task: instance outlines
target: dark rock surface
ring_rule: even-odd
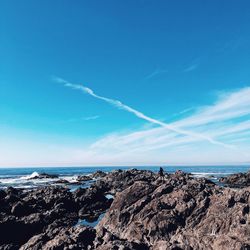
[[[77,226],[73,227],[56,228],[53,230],[48,230],[43,233],[34,236],[26,243],[19,250],[40,249],[46,250],[57,249],[89,249],[93,244],[96,234],[93,228]]]
[[[60,177],[59,176],[55,174],[39,173],[41,174],[39,174],[36,176],[29,178],[32,179],[42,179],[51,178],[52,179]]]
[[[80,175],[82,176],[78,176],[76,180],[79,182],[82,182],[91,180],[93,179],[89,176],[85,175]]]
[[[30,190],[22,190],[11,188],[5,190],[1,190],[0,195],[0,249],[17,249],[35,235],[40,234],[47,234],[59,228],[72,227],[77,223],[79,216],[82,217],[91,219],[93,216],[97,217],[109,207],[112,201],[107,199],[104,194],[93,188],[85,189],[79,189],[71,193],[69,189],[61,187],[44,187]],[[73,229],[68,232],[73,234],[76,233]],[[58,249],[53,247],[47,249]],[[66,231],[62,231],[66,235]]]
[[[250,186],[250,169],[248,172],[244,173],[238,173],[230,175],[229,176],[220,178],[219,181],[224,184],[225,184],[230,187],[239,188],[246,187]]]
[[[224,249],[250,249],[250,217],[249,213],[250,199],[250,188],[237,191],[227,188],[221,188],[206,179],[194,179],[183,173],[179,172],[170,176],[163,181],[159,180],[152,182],[142,181],[138,181],[117,195],[109,210],[97,227],[97,235],[100,240],[96,242],[97,249],[108,249],[112,238],[130,242],[145,244],[150,249]]]
[[[116,194],[114,193],[121,191],[130,186],[136,181],[142,181],[151,182],[157,179],[158,177],[156,174],[151,171],[143,170],[139,170],[134,169],[125,171],[119,170],[113,171],[107,174],[102,178],[96,181],[93,185],[94,186],[98,189],[103,191],[104,192]]]
[[[250,250],[250,187],[239,189],[220,187],[205,178],[194,178],[188,174],[178,171],[174,174],[169,174],[162,178],[153,172],[132,169],[127,171],[118,170],[108,173],[99,172],[90,177],[98,179],[88,188],[82,188],[72,191],[62,186],[54,186],[25,190],[10,188],[0,191],[0,249],[20,249],[24,250],[33,249],[92,249],[107,250],[111,249],[124,250],[169,250],[214,249],[223,250],[227,249],[244,250]],[[94,221],[107,210],[104,217],[95,228],[78,225],[79,219]],[[114,199],[107,199],[105,194],[114,194]]]
[[[98,170],[100,171],[97,171],[91,175],[93,179],[94,178],[101,178],[106,176],[107,174],[105,172]]]

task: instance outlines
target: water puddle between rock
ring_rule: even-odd
[[[104,216],[106,212],[103,213],[99,216],[97,220],[93,221],[89,221],[86,219],[82,219],[84,220],[79,219],[76,225],[77,227],[77,225],[88,226],[94,227],[98,225],[97,224],[101,221]]]
[[[86,219],[79,219],[76,225],[76,226],[78,225],[87,226],[96,227],[99,222],[101,221],[104,216],[106,212],[106,210],[104,213],[100,214],[100,215],[97,220],[91,221],[90,221]],[[108,199],[113,199],[114,197],[114,195],[108,194],[107,194],[104,196]]]
[[[113,199],[115,197],[113,195],[109,194],[108,194],[104,196],[108,199]]]

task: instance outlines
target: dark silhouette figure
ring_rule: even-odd
[[[163,180],[164,180],[164,171],[162,167],[160,167],[160,169],[158,173],[159,177]]]

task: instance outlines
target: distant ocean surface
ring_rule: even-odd
[[[150,170],[156,172],[159,170],[159,167],[137,166],[139,167],[50,167],[28,168],[0,168],[0,188],[5,188],[10,186],[18,188],[29,188],[52,184],[58,179],[31,179],[31,177],[40,173],[55,174],[59,176],[58,180],[59,179],[64,179],[68,181],[73,183],[79,175],[88,175],[93,173],[99,170],[106,172],[113,171],[119,169],[125,170],[134,168],[142,170]],[[247,172],[250,168],[250,166],[188,166],[184,167],[178,166],[167,166],[163,168],[167,173],[172,173],[177,170],[181,170],[192,174],[196,177],[205,177],[217,182],[219,177],[226,176],[234,173],[241,172]]]

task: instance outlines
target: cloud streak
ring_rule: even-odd
[[[250,153],[249,155],[250,146],[246,142],[246,138],[250,139],[250,87],[240,89],[219,95],[217,102],[209,106],[199,108],[187,117],[179,120],[169,125],[181,127],[184,130],[191,129],[209,137],[218,140],[218,139],[227,145],[230,143],[237,143],[235,148],[229,151],[224,146],[224,151],[218,150],[221,154],[218,158],[225,157],[224,161],[232,157],[250,160]],[[189,147],[196,146],[194,158],[199,158],[199,154],[205,154],[206,148],[210,145],[206,145],[196,137],[186,136],[174,133],[164,127],[152,128],[154,129],[140,130],[132,133],[122,134],[123,133],[107,136],[92,144],[91,148],[97,150],[108,149],[113,152],[121,152],[125,151],[131,154],[141,152],[143,153],[157,150],[157,154],[159,157],[159,150],[164,150],[164,155],[174,148],[181,146],[189,145]],[[217,155],[217,152],[212,152],[211,159]],[[207,150],[209,152],[214,149],[210,146]],[[239,143],[244,142],[244,147]],[[176,154],[174,157],[176,160]],[[209,159],[204,159],[204,161]]]
[[[199,64],[195,63],[197,64],[193,64],[187,67],[182,71],[185,72],[187,72],[185,73],[190,72],[196,70],[198,68]]]
[[[145,121],[158,125],[168,130],[180,135],[189,136],[196,139],[200,140],[204,140],[212,144],[218,145],[223,147],[232,148],[233,148],[233,146],[228,144],[223,143],[217,140],[216,140],[209,136],[182,129],[174,125],[169,124],[158,120],[148,116],[141,112],[127,105],[122,103],[121,101],[105,97],[98,95],[91,89],[85,86],[78,84],[71,83],[61,78],[55,78],[53,79],[60,83],[61,83],[66,87],[68,87],[72,89],[78,90],[95,98],[103,101],[115,107],[126,111]]]
[[[83,117],[77,118],[72,118],[65,121],[62,122],[74,122],[85,121],[89,121],[98,119],[100,116],[96,115],[96,116]]]
[[[155,69],[157,70],[154,71],[150,74],[145,77],[145,79],[150,79],[158,75],[163,74],[168,72],[168,70]]]

